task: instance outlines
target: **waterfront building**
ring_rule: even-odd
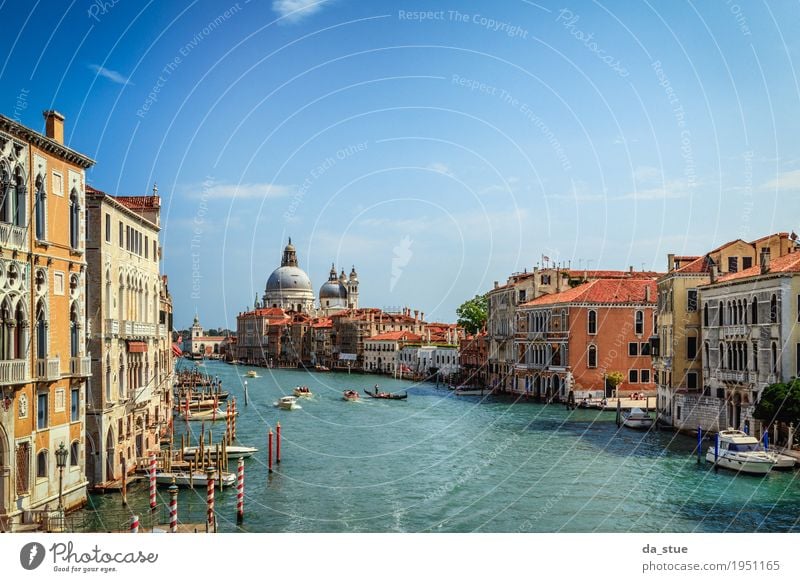
[[[0,204],[0,310],[2,325],[0,344],[0,532],[24,527],[23,523],[45,518],[60,506],[68,510],[84,504],[87,497],[85,470],[85,400],[90,358],[86,348],[86,275],[85,172],[95,162],[64,145],[64,117],[56,111],[44,111],[46,135],[40,134],[0,114],[0,185],[5,193]],[[55,457],[60,448],[67,452],[66,466],[60,472]]]
[[[332,357],[332,339],[333,321],[328,317],[313,318],[309,327],[309,335],[311,358],[311,364],[331,368],[333,364]]]
[[[422,336],[406,331],[393,331],[379,334],[365,339],[364,363],[363,367],[364,371],[372,373],[379,373],[394,374],[398,368],[398,358],[400,350],[408,343],[418,343],[422,340]]]
[[[704,373],[705,366],[701,340],[702,314],[700,302],[701,289],[719,275],[733,274],[760,264],[759,252],[763,251],[774,257],[784,256],[791,246],[788,233],[776,233],[749,243],[739,239],[727,243],[701,256],[682,256],[668,255],[668,272],[658,279],[657,326],[656,336],[651,340],[654,372],[657,388],[658,416],[661,423],[683,429],[695,429],[700,426],[707,430],[715,430],[725,424],[723,402],[716,397],[716,391],[710,391]]]
[[[422,336],[425,329],[424,314],[417,310],[412,313],[411,309],[405,307],[399,312],[385,312],[376,308],[366,308],[344,311],[330,315],[333,323],[332,334],[332,352],[331,357],[334,367],[345,369],[349,368],[364,369],[364,356],[365,340],[382,333],[393,332],[408,332]]]
[[[653,279],[596,279],[559,293],[544,295],[520,306],[516,324],[514,347],[516,358],[513,391],[538,398],[565,400],[571,391],[578,397],[605,389],[606,374],[615,371],[622,372],[625,378],[617,388],[618,392],[655,392],[648,340],[652,332],[656,285]]]
[[[190,331],[190,338],[185,342],[184,351],[188,352],[195,357],[199,357],[218,358],[226,352],[227,346],[231,343],[229,335],[206,335],[203,327],[200,323],[197,315],[195,315]]]
[[[478,334],[469,335],[459,341],[459,351],[460,383],[484,388],[487,384],[487,371],[488,357],[487,334],[485,330],[481,330]]]
[[[277,365],[282,352],[281,344],[286,326],[291,322],[291,317],[279,308],[260,308],[237,314],[237,359],[246,364],[269,366]]]
[[[684,427],[699,425],[711,430],[729,426],[758,435],[762,427],[751,415],[764,387],[777,382],[785,382],[800,375],[800,255],[793,243],[786,255],[775,257],[765,248],[760,248],[758,264],[743,270],[722,275],[701,287],[702,339],[704,378],[704,394],[716,400],[719,411],[717,426],[704,426],[696,406],[691,402],[675,400],[674,422]]]
[[[160,197],[155,186],[151,196],[114,196],[87,186],[87,220],[89,236],[87,241],[89,323],[91,328],[90,345],[92,355],[92,389],[87,400],[87,451],[86,474],[92,485],[120,479],[124,470],[134,471],[137,461],[160,449],[159,439],[171,418],[171,382],[173,370],[170,330],[166,321],[171,318],[171,300],[160,272]]]

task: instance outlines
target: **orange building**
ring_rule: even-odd
[[[0,202],[0,306],[2,325],[0,332],[0,386],[3,395],[0,410],[0,531],[18,529],[23,521],[49,522],[60,513],[59,508],[71,509],[86,502],[84,417],[87,379],[91,372],[85,339],[86,281],[85,238],[85,171],[95,162],[64,145],[64,116],[54,111],[46,111],[46,136],[0,115],[0,183],[5,194]],[[58,466],[59,455],[64,460],[63,467]]]
[[[612,372],[621,372],[625,378],[618,388],[622,391],[655,393],[648,339],[653,332],[656,282],[650,279],[598,279],[559,293],[543,296],[520,306],[516,320],[515,349],[516,361],[512,391],[547,400],[565,400],[572,390],[577,398],[604,390],[606,375]]]

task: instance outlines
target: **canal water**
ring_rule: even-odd
[[[697,464],[694,439],[660,430],[646,433],[616,427],[614,413],[584,410],[566,411],[562,405],[542,405],[503,398],[457,397],[445,388],[369,375],[315,374],[302,371],[257,369],[260,378],[244,378],[247,368],[209,361],[200,369],[223,380],[223,387],[236,395],[240,414],[237,426],[239,444],[259,447],[259,453],[246,461],[245,520],[242,526],[235,525],[235,488],[215,493],[220,532],[284,532],[752,532],[799,531],[800,486],[793,473],[776,473],[760,478],[713,471],[707,463]],[[120,496],[92,496],[82,515],[94,532],[120,528]],[[409,392],[407,401],[363,400],[354,404],[341,400],[344,388],[366,389],[378,383],[383,390]],[[279,420],[282,428],[282,462],[272,475],[267,472],[266,433]],[[202,516],[206,489],[180,490],[178,514]],[[298,385],[308,385],[315,397],[300,401],[302,410],[282,411],[272,405]],[[142,482],[128,490],[132,511],[147,514],[147,484]],[[249,405],[245,407],[242,383],[248,381]],[[159,503],[166,506],[167,490],[159,488]],[[215,442],[224,430],[224,423],[216,423]],[[176,423],[176,437],[186,423]],[[200,431],[200,423],[192,423],[191,430]]]

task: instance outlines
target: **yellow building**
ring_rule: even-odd
[[[85,347],[86,270],[85,251],[85,171],[95,162],[64,145],[64,116],[54,111],[45,112],[46,135],[40,134],[0,114],[0,183],[4,192],[0,204],[0,308],[2,323],[0,334],[0,386],[3,400],[0,409],[0,531],[18,528],[23,522],[44,521],[61,506],[70,510],[86,501],[84,406],[90,360]],[[65,451],[63,468],[57,467],[58,449]]]

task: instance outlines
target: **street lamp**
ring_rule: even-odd
[[[63,509],[62,497],[63,483],[63,473],[66,463],[68,453],[63,442],[62,441],[55,453],[56,459],[56,464],[59,470],[59,500],[58,505],[59,509]]]

